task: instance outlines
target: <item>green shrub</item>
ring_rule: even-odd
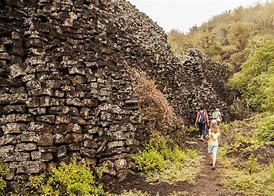
[[[256,183],[253,178],[250,177],[250,176],[243,173],[239,171],[234,171],[230,173],[229,173],[231,178],[228,184],[237,190],[241,191],[250,189],[249,190],[253,187],[256,186]]]
[[[252,173],[245,172],[245,170],[240,170],[230,165],[221,171],[222,175],[222,181],[224,185],[230,188],[239,193],[241,193],[245,195],[264,195],[269,196],[273,195],[274,191],[273,180],[271,172],[273,172],[273,165],[266,166],[265,165],[263,169],[257,170]]]
[[[220,124],[219,126],[220,130],[221,130],[225,133],[229,132],[230,128],[231,130],[230,124]]]
[[[220,171],[224,185],[243,195],[273,195],[274,191],[274,172],[273,161],[269,160],[269,150],[273,144],[273,131],[274,115],[271,113],[260,113],[242,121],[235,121],[229,124],[229,130],[226,135],[227,142],[230,142],[220,147],[219,153],[220,157],[219,160],[224,166]]]
[[[172,183],[179,181],[184,181],[193,182],[195,178],[200,171],[200,161],[201,157],[196,151],[188,149],[184,151],[180,150],[179,146],[172,144],[168,144],[166,140],[162,137],[152,139],[142,152],[132,155],[134,162],[135,167],[144,173],[149,181],[156,181]]]
[[[220,157],[225,157],[227,155],[228,151],[228,146],[226,143],[221,147],[219,149],[219,153]]]
[[[9,171],[8,167],[5,166],[2,162],[1,160],[0,163],[0,195],[3,194],[4,194],[6,186],[6,182],[4,178],[8,173]]]
[[[165,143],[163,143],[159,150],[160,150],[159,153],[163,156],[165,160],[174,162],[175,163],[180,163],[185,161],[186,159],[187,158],[185,153],[181,150],[180,149],[178,145],[174,145],[171,147],[169,146]]]
[[[271,181],[274,182],[274,165],[271,165],[270,171],[271,177]]]
[[[260,141],[269,142],[274,142],[274,115],[270,115],[270,117],[266,112],[264,117],[257,123],[257,126],[255,130],[255,135]]]
[[[188,155],[184,152],[179,149],[178,145],[171,144],[167,144],[167,141],[162,137],[156,137],[158,138],[151,139],[149,143],[145,146],[145,148],[142,152],[132,155],[133,160],[134,158],[136,168],[144,172],[153,171],[151,170],[161,171],[166,168],[167,162],[180,163],[184,162],[187,158]],[[188,150],[189,156],[193,155],[194,158],[196,156],[196,152]]]
[[[187,158],[194,159],[198,157],[199,155],[197,151],[195,150],[190,149],[186,149],[185,152]]]
[[[255,111],[274,111],[274,39],[269,38],[264,41],[255,51],[252,55],[250,55],[246,62],[241,66],[241,71],[233,75],[233,77],[229,79],[229,84],[233,87],[239,90],[243,94],[242,100],[245,100],[246,104],[245,104],[249,109],[249,107]]]
[[[243,157],[248,157],[252,155],[256,156],[260,156],[260,154],[254,154],[255,151],[259,149],[263,149],[267,144],[259,140],[255,137],[244,137],[240,136],[242,137],[237,138],[235,142],[228,150],[229,154],[230,153],[234,152],[234,154],[237,153]]]
[[[173,150],[172,153],[172,158],[170,158],[170,160],[175,162],[176,163],[184,163],[188,158],[192,158],[187,156],[189,155],[185,153],[187,150],[186,150],[183,152],[184,151],[180,150],[178,145],[175,145]]]
[[[254,172],[258,171],[259,167],[258,169],[258,162],[256,157],[252,156],[251,155],[245,163],[244,166],[246,170],[250,173],[254,173]]]
[[[29,178],[30,184],[30,188],[42,195],[103,195],[103,190],[102,186],[96,181],[93,173],[90,168],[85,165],[81,163],[77,163],[76,159],[74,159],[68,164],[62,163],[57,167],[52,166],[49,174],[47,175],[43,174],[38,176],[30,176]]]
[[[147,171],[155,170],[159,171],[163,170],[165,166],[165,162],[164,158],[157,150],[153,149],[147,149],[142,152],[134,155],[131,157],[134,159],[136,168],[144,172],[149,172]]]
[[[229,124],[222,124],[221,129],[224,127],[229,127],[226,133],[226,140],[229,140],[229,144],[227,147],[227,154],[231,154],[240,153],[241,157],[248,157],[251,155],[257,156],[258,160],[263,160],[259,157],[265,154],[256,154],[256,152],[260,152],[266,148],[274,144],[274,115],[270,113],[264,112],[266,113],[261,113],[253,116],[243,121],[235,121]]]
[[[196,127],[192,125],[191,125],[187,128],[187,132],[190,133],[196,133],[198,131]]]

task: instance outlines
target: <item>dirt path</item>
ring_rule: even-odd
[[[211,160],[207,152],[207,145],[206,143],[199,140],[196,140],[197,144],[193,146],[204,155],[204,157],[201,163],[202,167],[201,173],[197,178],[197,183],[191,187],[191,190],[187,190],[194,195],[205,196],[220,196],[224,195],[228,196],[229,195],[233,195],[230,191],[224,188],[221,183],[219,174],[218,170],[223,167],[221,166],[223,165],[218,164],[218,159],[217,157],[216,170],[212,170]]]
[[[177,192],[177,195],[206,196],[224,196],[235,195],[223,187],[221,183],[218,170],[223,166],[216,163],[216,170],[212,170],[210,158],[207,152],[207,144],[195,138],[189,138],[190,141],[187,143],[200,152],[204,156],[201,163],[202,167],[200,175],[196,179],[197,183],[193,185],[185,182],[180,182],[175,185],[171,185],[167,183],[163,183],[151,184],[145,181],[144,177],[138,175],[130,172],[126,179],[120,182],[115,184],[110,187],[110,191],[114,193],[120,193],[124,190],[130,190],[134,189],[149,193],[154,196],[155,195],[163,196],[172,195],[171,193]]]

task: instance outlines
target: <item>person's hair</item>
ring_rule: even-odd
[[[218,132],[219,130],[218,124],[216,120],[211,120],[210,124],[210,128],[214,129],[215,131],[215,128]]]
[[[213,119],[212,121],[211,119],[210,125],[216,125],[217,127],[217,121]]]

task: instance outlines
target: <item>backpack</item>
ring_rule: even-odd
[[[203,111],[204,112],[199,112],[199,116],[198,121],[200,123],[205,123],[206,121],[205,112]]]
[[[212,113],[212,117],[213,119],[217,119],[218,117],[218,113],[216,111]]]

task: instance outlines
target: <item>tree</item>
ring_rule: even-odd
[[[241,66],[242,70],[234,75],[229,82],[231,86],[239,90],[242,94],[244,99],[248,100],[251,106],[254,111],[274,111],[274,98],[273,100],[274,94],[274,39],[267,39],[258,47],[252,55],[250,55],[246,62]]]

